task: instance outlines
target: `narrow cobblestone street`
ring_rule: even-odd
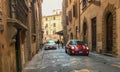
[[[43,50],[41,53],[41,51],[33,58],[31,62],[29,62],[29,63],[24,70],[24,72],[119,72],[120,70],[120,59],[115,58],[102,55],[93,53],[89,53],[91,54],[88,56],[80,56],[82,55],[76,56],[71,56],[65,53],[64,50],[65,49],[59,48],[61,49],[53,50]]]

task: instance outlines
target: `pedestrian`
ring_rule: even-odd
[[[57,40],[58,48],[60,48],[60,43],[59,39]]]
[[[63,49],[64,47],[64,40],[61,41],[62,47]]]

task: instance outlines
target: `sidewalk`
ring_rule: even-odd
[[[32,59],[32,60],[28,62],[28,63],[23,70],[23,72],[38,72],[40,67],[42,63],[43,53],[43,51],[39,51],[38,54],[35,55]]]
[[[108,63],[115,65],[119,65],[119,69],[120,67],[120,58],[117,58],[104,55],[95,53],[94,52],[90,52],[90,54],[97,58],[104,60]]]

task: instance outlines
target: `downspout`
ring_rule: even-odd
[[[79,7],[78,8],[79,12],[78,10],[78,19],[79,29],[78,33],[79,31],[79,36],[78,36],[80,40],[80,0],[77,1],[79,1],[78,4]]]

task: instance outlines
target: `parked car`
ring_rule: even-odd
[[[83,54],[88,56],[89,54],[89,49],[86,42],[78,40],[76,40],[72,39],[74,40],[69,40],[66,45],[65,48],[65,52],[71,55],[74,54]]]
[[[51,40],[47,41],[44,45],[44,50],[56,49],[57,47],[57,45],[54,40]]]

